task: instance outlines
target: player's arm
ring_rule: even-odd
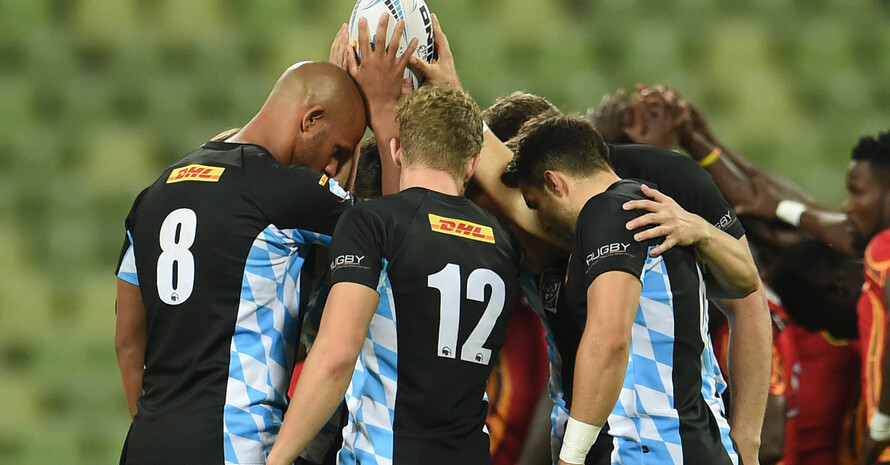
[[[142,300],[140,287],[117,278],[116,320],[115,335],[115,347],[117,359],[121,375],[126,402],[131,418],[137,414],[137,401],[142,393],[142,380],[144,369],[144,359],[146,340],[146,322],[145,309]]]
[[[276,441],[267,461],[268,465],[290,465],[309,442],[328,421],[332,414],[343,399],[354,369],[356,360],[378,303],[379,296],[376,290],[361,284],[340,281],[332,287],[323,315],[318,335],[307,357]]]
[[[847,215],[833,211],[818,204],[813,197],[787,178],[766,171],[718,141],[700,113],[692,104],[685,102],[688,108],[689,121],[681,126],[681,140],[684,147],[694,159],[704,166],[739,214],[749,215],[771,221],[778,219],[814,236],[840,252],[852,254],[850,231],[843,225]],[[763,240],[772,241],[773,235],[761,234]],[[779,208],[781,202],[785,207]]]
[[[861,454],[861,464],[870,465],[877,461],[882,452],[890,443],[890,382],[886,382],[890,377],[890,357],[888,357],[890,343],[885,336],[881,368],[881,386],[876,411],[869,420],[869,433],[863,442]],[[890,275],[884,278],[883,297],[884,309],[890,302]],[[885,335],[890,329],[890,318],[885,324]]]
[[[761,439],[761,433],[768,395],[771,364],[772,330],[765,293],[762,287],[758,287],[753,293],[741,299],[726,299],[718,301],[719,307],[727,317],[730,330],[729,357],[729,379],[732,395],[731,434],[737,445],[744,464],[757,464]]]
[[[650,252],[651,256],[657,256],[676,246],[694,246],[705,261],[709,270],[727,297],[739,298],[750,294],[760,287],[759,276],[745,238],[739,240],[720,230],[699,216],[686,211],[668,196],[643,184],[642,191],[652,200],[637,200],[626,202],[623,207],[627,210],[641,209],[649,212],[628,222],[625,227],[632,231],[651,224],[655,227],[634,234],[634,240],[641,241],[664,236],[663,242]]]
[[[544,231],[532,210],[527,207],[519,190],[505,186],[499,178],[512,159],[513,153],[490,131],[485,131],[483,138],[482,155],[475,171],[474,178],[480,186],[494,201],[501,212],[521,228],[534,236],[555,244],[555,239]],[[434,30],[435,43],[438,59],[428,64],[417,57],[412,57],[410,63],[411,67],[422,74],[430,85],[451,86],[462,88],[456,70],[454,59],[447,38],[442,31],[437,15],[433,14],[432,18]],[[568,244],[557,244],[567,248]]]
[[[615,270],[606,272],[596,277],[587,289],[587,320],[577,351],[574,374],[572,406],[560,457],[560,464],[584,463],[583,458],[595,440],[600,427],[606,422],[618,399],[623,383],[628,360],[632,327],[640,297],[642,286],[639,279],[627,272]]]
[[[358,47],[362,57],[361,64],[358,63],[354,52],[350,51],[345,54],[347,69],[359,85],[364,95],[367,104],[371,130],[375,133],[381,164],[382,174],[381,184],[383,195],[399,192],[399,170],[391,158],[390,140],[399,136],[399,127],[395,109],[397,102],[403,95],[404,71],[418,44],[417,37],[412,40],[402,55],[397,55],[405,25],[404,20],[398,20],[388,47],[372,47],[367,20],[362,17],[359,21]],[[378,22],[375,37],[385,37],[390,18],[389,14],[383,14]],[[338,36],[342,41],[347,35],[342,30]]]

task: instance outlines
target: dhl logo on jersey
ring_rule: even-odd
[[[428,214],[431,229],[436,232],[488,243],[495,243],[495,240],[492,227],[481,225],[463,220],[444,217],[433,214]]]
[[[186,181],[218,182],[225,168],[221,167],[215,167],[196,164],[192,164],[181,168],[174,169],[168,178],[166,183],[168,184]]]

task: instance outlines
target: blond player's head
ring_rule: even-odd
[[[468,164],[481,151],[483,135],[483,125],[479,107],[471,97],[459,89],[449,87],[425,86],[411,93],[397,108],[400,126],[399,136],[401,148],[401,159],[404,168],[421,167],[446,172],[456,179],[465,178]]]

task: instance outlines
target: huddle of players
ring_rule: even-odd
[[[280,83],[256,118],[226,141],[208,143],[173,166],[139,196],[127,220],[127,235],[119,268],[118,337],[137,339],[135,352],[117,349],[134,422],[121,460],[130,463],[292,463],[345,399],[348,412],[337,463],[489,463],[485,384],[503,341],[521,278],[529,301],[542,317],[553,353],[555,457],[562,463],[755,463],[769,371],[769,322],[757,274],[738,221],[705,172],[688,159],[652,147],[607,145],[587,120],[555,114],[526,123],[509,149],[483,124],[478,107],[460,88],[447,40],[434,17],[438,61],[428,64],[410,61],[430,82],[394,107],[413,42],[403,58],[394,57],[397,47],[370,49],[367,30],[360,34],[363,62],[346,55],[345,66],[363,92],[383,164],[397,169],[401,192],[356,205],[335,179],[349,186],[356,131],[334,131],[333,104],[299,110],[292,121],[277,122],[272,116],[288,115],[287,89],[298,93],[313,80]],[[284,396],[304,305],[302,268],[311,257],[312,244],[330,245],[330,283],[320,327],[290,402]],[[746,346],[746,360],[731,369],[735,404],[732,437],[720,394],[725,387],[708,335],[707,300],[711,290],[725,296],[736,341]],[[513,234],[508,227],[461,195],[472,177],[513,224],[530,234]],[[301,134],[294,140],[275,139],[275,125],[295,124]],[[532,271],[520,265],[520,248],[526,251]],[[305,64],[288,71],[291,76],[321,64]],[[333,95],[345,96],[342,74]],[[141,355],[145,371],[132,369]],[[377,34],[382,37],[387,25],[382,18]],[[311,145],[314,158],[301,152]],[[398,44],[401,21],[392,40]]]

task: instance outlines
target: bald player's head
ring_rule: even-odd
[[[300,62],[288,68],[279,79],[261,110],[245,128],[229,140],[235,142],[248,142],[263,146],[280,162],[288,164],[300,164],[333,176],[350,169],[355,148],[359,143],[366,127],[366,109],[362,95],[356,83],[347,72],[328,62]]]

